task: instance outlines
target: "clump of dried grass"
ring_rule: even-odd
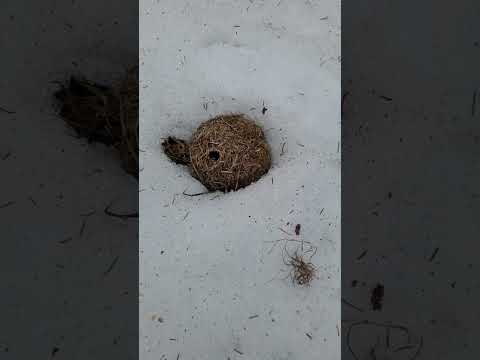
[[[293,254],[287,254],[287,258],[284,260],[285,264],[291,268],[289,275],[294,283],[298,285],[305,286],[309,286],[316,275],[317,270],[315,266],[311,261],[311,257],[307,257],[304,253],[300,253],[297,248]]]
[[[281,243],[283,243],[282,254],[284,263],[288,268],[288,274],[284,279],[290,278],[294,284],[302,286],[309,286],[314,279],[317,278],[317,269],[312,260],[318,249],[312,242],[300,239],[284,238],[279,240],[269,241],[265,241],[265,243],[272,243],[273,245],[267,253],[269,254],[273,252],[276,247]],[[281,227],[280,230],[284,231]]]
[[[192,137],[189,143],[175,138],[169,137],[162,145],[166,154],[175,162],[190,165],[192,176],[199,180],[209,191],[234,191],[247,186],[261,178],[270,169],[271,163],[270,149],[267,142],[262,128],[253,121],[243,114],[230,114],[215,117],[201,124]]]
[[[118,149],[123,167],[130,174],[138,178],[138,67],[133,67],[127,71],[126,76],[119,83],[112,86],[106,86],[85,79],[72,76],[68,82],[62,85],[55,95],[60,104],[60,115],[77,133],[79,137],[84,137],[90,142],[98,142],[114,147]]]

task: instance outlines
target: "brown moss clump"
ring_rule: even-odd
[[[270,169],[271,163],[270,150],[263,131],[254,121],[242,114],[230,114],[217,116],[201,124],[192,137],[190,143],[170,137],[162,144],[166,154],[175,162],[189,165],[193,176],[197,179],[210,191],[234,191],[247,186],[261,178]]]
[[[162,144],[165,152],[168,157],[177,164],[188,165],[190,164],[190,152],[189,145],[186,141],[172,137],[168,137],[168,139]]]
[[[85,79],[72,76],[68,82],[62,85],[55,95],[60,104],[60,115],[76,132],[79,137],[85,138],[90,142],[98,142],[114,147],[118,149],[123,167],[130,174],[138,178],[138,67],[133,67],[127,71],[126,76],[117,84],[113,86],[106,86]]]

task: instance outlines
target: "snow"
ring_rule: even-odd
[[[340,359],[340,12],[338,1],[263,1],[165,0],[158,2],[142,0],[140,4],[140,147],[141,151],[140,204],[140,359],[195,359],[314,359]],[[273,167],[261,181],[237,192],[188,197],[181,192],[195,193],[204,191],[203,187],[189,175],[188,169],[174,164],[161,152],[161,138],[170,135],[187,138],[203,120],[223,112],[244,112],[258,121],[264,128],[273,153]],[[301,224],[300,240],[311,241],[319,249],[311,261],[318,267],[318,278],[308,287],[295,286],[287,277],[288,270],[283,261],[281,242],[270,252],[273,241],[289,237],[281,229],[292,234],[297,223]]]

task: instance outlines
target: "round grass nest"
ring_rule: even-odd
[[[120,81],[112,86],[103,85],[81,78],[72,76],[66,84],[62,84],[60,89],[54,94],[60,105],[59,115],[76,131],[78,137],[86,138],[90,143],[99,142],[116,148],[120,155],[120,159],[125,171],[138,179],[138,116],[139,92],[138,67],[129,68]]]
[[[177,163],[189,166],[192,176],[199,180],[209,191],[221,191],[225,192],[234,191],[247,186],[259,179],[268,172],[271,166],[270,148],[267,142],[262,128],[244,114],[231,114],[217,116],[202,123],[194,133],[189,142],[169,136],[162,144],[164,151],[168,157]]]

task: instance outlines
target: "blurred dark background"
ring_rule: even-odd
[[[480,209],[480,46],[480,2],[464,1],[452,3],[431,1],[416,2],[344,1],[342,5],[342,73],[343,102],[342,219],[342,347],[343,359],[478,359],[478,351],[474,341],[478,336],[477,324],[480,315],[478,307],[480,261],[476,251],[480,230],[478,216]]]
[[[100,144],[88,144],[86,140],[76,138],[76,134],[57,116],[53,94],[58,88],[58,81],[63,82],[73,75],[80,75],[107,84],[124,75],[125,68],[138,63],[138,1],[47,1],[31,2],[6,0],[1,3],[0,20],[0,42],[2,69],[0,79],[0,164],[2,183],[0,190],[0,232],[3,245],[0,254],[1,294],[0,359],[134,359],[138,357],[138,219],[125,221],[107,216],[103,209],[110,204],[117,212],[133,212],[138,210],[138,182],[121,169],[115,150]]]

